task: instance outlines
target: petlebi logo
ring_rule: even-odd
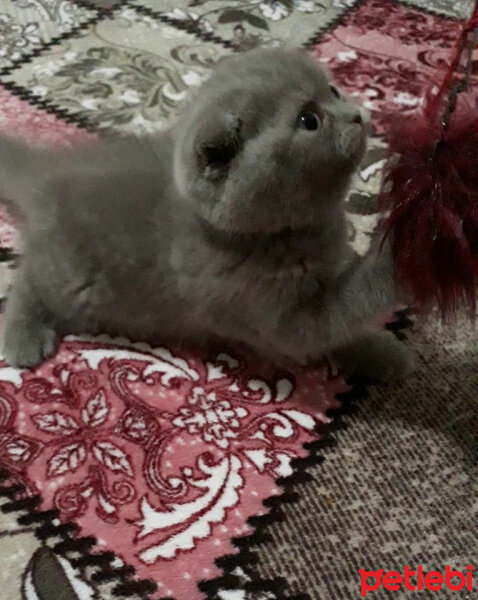
[[[407,590],[411,592],[427,590],[432,591],[438,591],[446,589],[452,591],[473,591],[473,565],[469,564],[465,567],[465,572],[454,570],[448,565],[444,567],[444,573],[437,571],[433,571],[425,572],[422,566],[417,566],[413,571],[408,565],[404,567],[403,573],[396,571],[385,571],[381,569],[374,571],[368,571],[363,569],[359,569],[361,585],[361,596],[365,597],[369,592],[373,592],[383,588],[389,591],[402,591]]]

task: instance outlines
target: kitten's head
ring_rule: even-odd
[[[294,229],[319,224],[327,214],[340,208],[351,176],[361,159],[364,151],[366,134],[361,110],[342,95],[315,63],[301,51],[281,49],[259,49],[230,57],[219,64],[211,78],[203,85],[194,101],[178,123],[175,153],[175,180],[181,195],[192,203],[194,210],[216,228],[236,233],[273,233],[289,227]]]

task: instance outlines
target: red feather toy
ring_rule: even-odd
[[[387,212],[384,236],[390,238],[394,263],[396,281],[410,295],[418,309],[424,310],[437,305],[444,320],[454,319],[459,308],[467,307],[473,320],[476,314],[476,301],[478,282],[478,106],[476,100],[472,102],[466,93],[472,74],[472,55],[478,39],[478,0],[476,0],[473,14],[462,30],[448,68],[441,83],[430,86],[419,111],[413,116],[397,118],[389,133],[389,156],[385,169],[380,198],[381,209]]]

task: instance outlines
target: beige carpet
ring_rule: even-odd
[[[477,333],[464,324],[454,331],[443,331],[435,324],[420,327],[407,337],[419,360],[417,371],[405,384],[391,388],[372,388],[356,405],[357,413],[345,418],[346,429],[335,433],[336,447],[325,452],[326,462],[310,470],[315,479],[301,494],[297,504],[285,508],[287,519],[271,526],[272,542],[260,549],[258,569],[263,576],[283,575],[293,591],[308,590],[312,598],[323,600],[331,598],[358,599],[359,568],[374,571],[378,569],[402,571],[405,565],[443,572],[446,564],[464,572],[466,564],[476,564],[478,557],[478,485],[477,448],[478,352]],[[459,593],[442,590],[438,593],[424,591],[420,597],[455,598]],[[383,589],[369,596],[377,599],[393,597]],[[399,598],[408,597],[403,589]]]

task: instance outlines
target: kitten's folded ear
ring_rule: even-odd
[[[204,171],[204,175],[207,179],[216,180],[226,177],[231,162],[239,152],[242,146],[242,138],[241,133],[242,125],[242,121],[233,115],[228,114],[218,118],[211,124],[210,122],[200,133],[196,145],[196,150],[199,162]]]

